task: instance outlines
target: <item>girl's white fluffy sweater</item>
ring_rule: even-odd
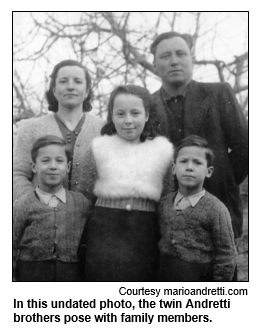
[[[105,136],[94,139],[92,143],[92,150],[94,157],[98,174],[98,179],[95,183],[94,194],[97,196],[109,198],[121,198],[130,197],[147,199],[159,201],[163,187],[163,180],[165,175],[173,160],[173,145],[164,137],[157,137],[152,140],[148,140],[138,144],[133,144],[126,141],[117,136]]]

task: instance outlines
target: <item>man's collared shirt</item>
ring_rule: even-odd
[[[163,87],[163,86],[161,87],[162,95],[163,99],[166,101],[168,101],[174,98],[175,100],[178,96],[182,96],[184,100],[185,99],[188,87],[190,83],[191,82],[189,82],[182,91],[183,92],[181,92],[177,95],[176,96],[174,95],[169,94]]]
[[[175,210],[179,211],[183,210],[189,206],[194,207],[205,194],[205,189],[204,189],[198,193],[187,197],[181,194],[179,190],[175,198],[174,205]]]
[[[185,114],[184,116],[185,104],[186,95],[190,82],[177,96],[173,96],[169,93],[164,90],[163,85],[160,90],[162,98],[166,107],[166,111],[168,120],[169,133],[169,137],[172,143],[176,144],[176,143],[184,138],[184,122]]]
[[[54,194],[47,193],[38,188],[37,186],[36,191],[36,192],[39,197],[41,202],[52,207],[56,207],[60,201],[64,203],[66,203],[66,196],[65,189],[62,187],[59,191]]]

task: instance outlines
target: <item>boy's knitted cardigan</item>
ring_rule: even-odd
[[[30,154],[33,144],[39,137],[47,135],[55,135],[63,139],[63,136],[53,114],[45,116],[21,121],[19,125],[18,132],[14,149],[13,183],[13,196],[14,200],[34,190],[37,185],[37,179],[35,174],[33,174],[31,167],[31,154]],[[85,151],[93,138],[99,136],[103,121],[99,118],[94,116],[89,113],[85,113],[85,120],[80,132],[76,140],[73,157],[73,162],[71,178],[71,190],[76,190],[79,182],[79,176]],[[63,186],[68,189],[68,182],[66,179]]]
[[[214,196],[207,192],[205,194],[194,207],[189,207],[178,213],[174,209],[173,204],[176,193],[170,193],[162,200],[158,208],[158,215],[161,233],[161,238],[159,245],[161,254],[168,254],[180,259],[190,262],[197,263],[206,263],[213,262],[213,277],[214,281],[231,281],[236,263],[236,253],[230,215],[225,205]]]
[[[77,262],[77,250],[80,238],[90,210],[90,201],[84,197],[81,193],[66,190],[66,203],[59,202],[58,206],[54,208],[42,203],[37,196],[35,191],[26,195],[15,202],[14,206],[13,225],[13,257],[15,262],[19,251],[19,259],[27,261],[59,260],[65,262]]]
[[[141,200],[150,200],[154,202],[159,201],[163,188],[166,193],[172,190],[172,175],[171,166],[173,159],[173,145],[164,137],[158,136],[152,140],[147,140],[138,144],[132,144],[116,135],[109,136],[105,135],[102,137],[94,139],[85,157],[83,167],[81,174],[79,190],[85,195],[92,193],[99,198],[101,207],[101,202],[108,207],[116,207],[116,199],[132,198]],[[142,210],[137,202],[138,210]]]

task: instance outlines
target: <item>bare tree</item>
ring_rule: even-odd
[[[151,88],[159,82],[152,63],[152,57],[149,53],[149,47],[154,37],[160,32],[173,30],[181,31],[182,22],[188,22],[187,29],[182,31],[191,34],[194,39],[194,45],[195,67],[203,80],[210,70],[216,78],[212,81],[230,81],[236,93],[243,110],[247,115],[247,87],[248,55],[246,37],[241,40],[243,53],[232,54],[230,58],[220,58],[216,56],[217,42],[223,40],[220,29],[230,22],[230,14],[228,17],[212,14],[215,19],[211,25],[207,13],[203,12],[63,12],[23,12],[18,28],[26,24],[23,35],[20,29],[15,33],[13,53],[14,65],[14,78],[13,82],[14,100],[14,124],[23,118],[27,118],[48,113],[44,95],[48,82],[48,75],[55,64],[63,59],[72,58],[78,60],[87,66],[93,79],[94,97],[94,110],[101,116],[105,113],[109,94],[115,85],[126,83],[133,83]],[[225,41],[225,49],[230,49],[230,41]],[[247,23],[243,17],[243,25],[247,28]],[[19,13],[15,13],[15,25]]]

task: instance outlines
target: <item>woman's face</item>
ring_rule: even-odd
[[[83,69],[77,66],[65,66],[60,68],[57,75],[55,82],[55,86],[53,90],[54,95],[58,101],[59,107],[63,107],[71,109],[81,106],[88,95],[89,90],[87,88],[86,83],[85,74]]]
[[[140,143],[140,137],[143,131],[145,124],[148,119],[148,113],[146,113],[144,105],[142,99],[134,95],[126,94],[120,94],[115,97],[113,107],[112,115],[112,119],[116,129],[118,136],[127,141],[134,143]]]

